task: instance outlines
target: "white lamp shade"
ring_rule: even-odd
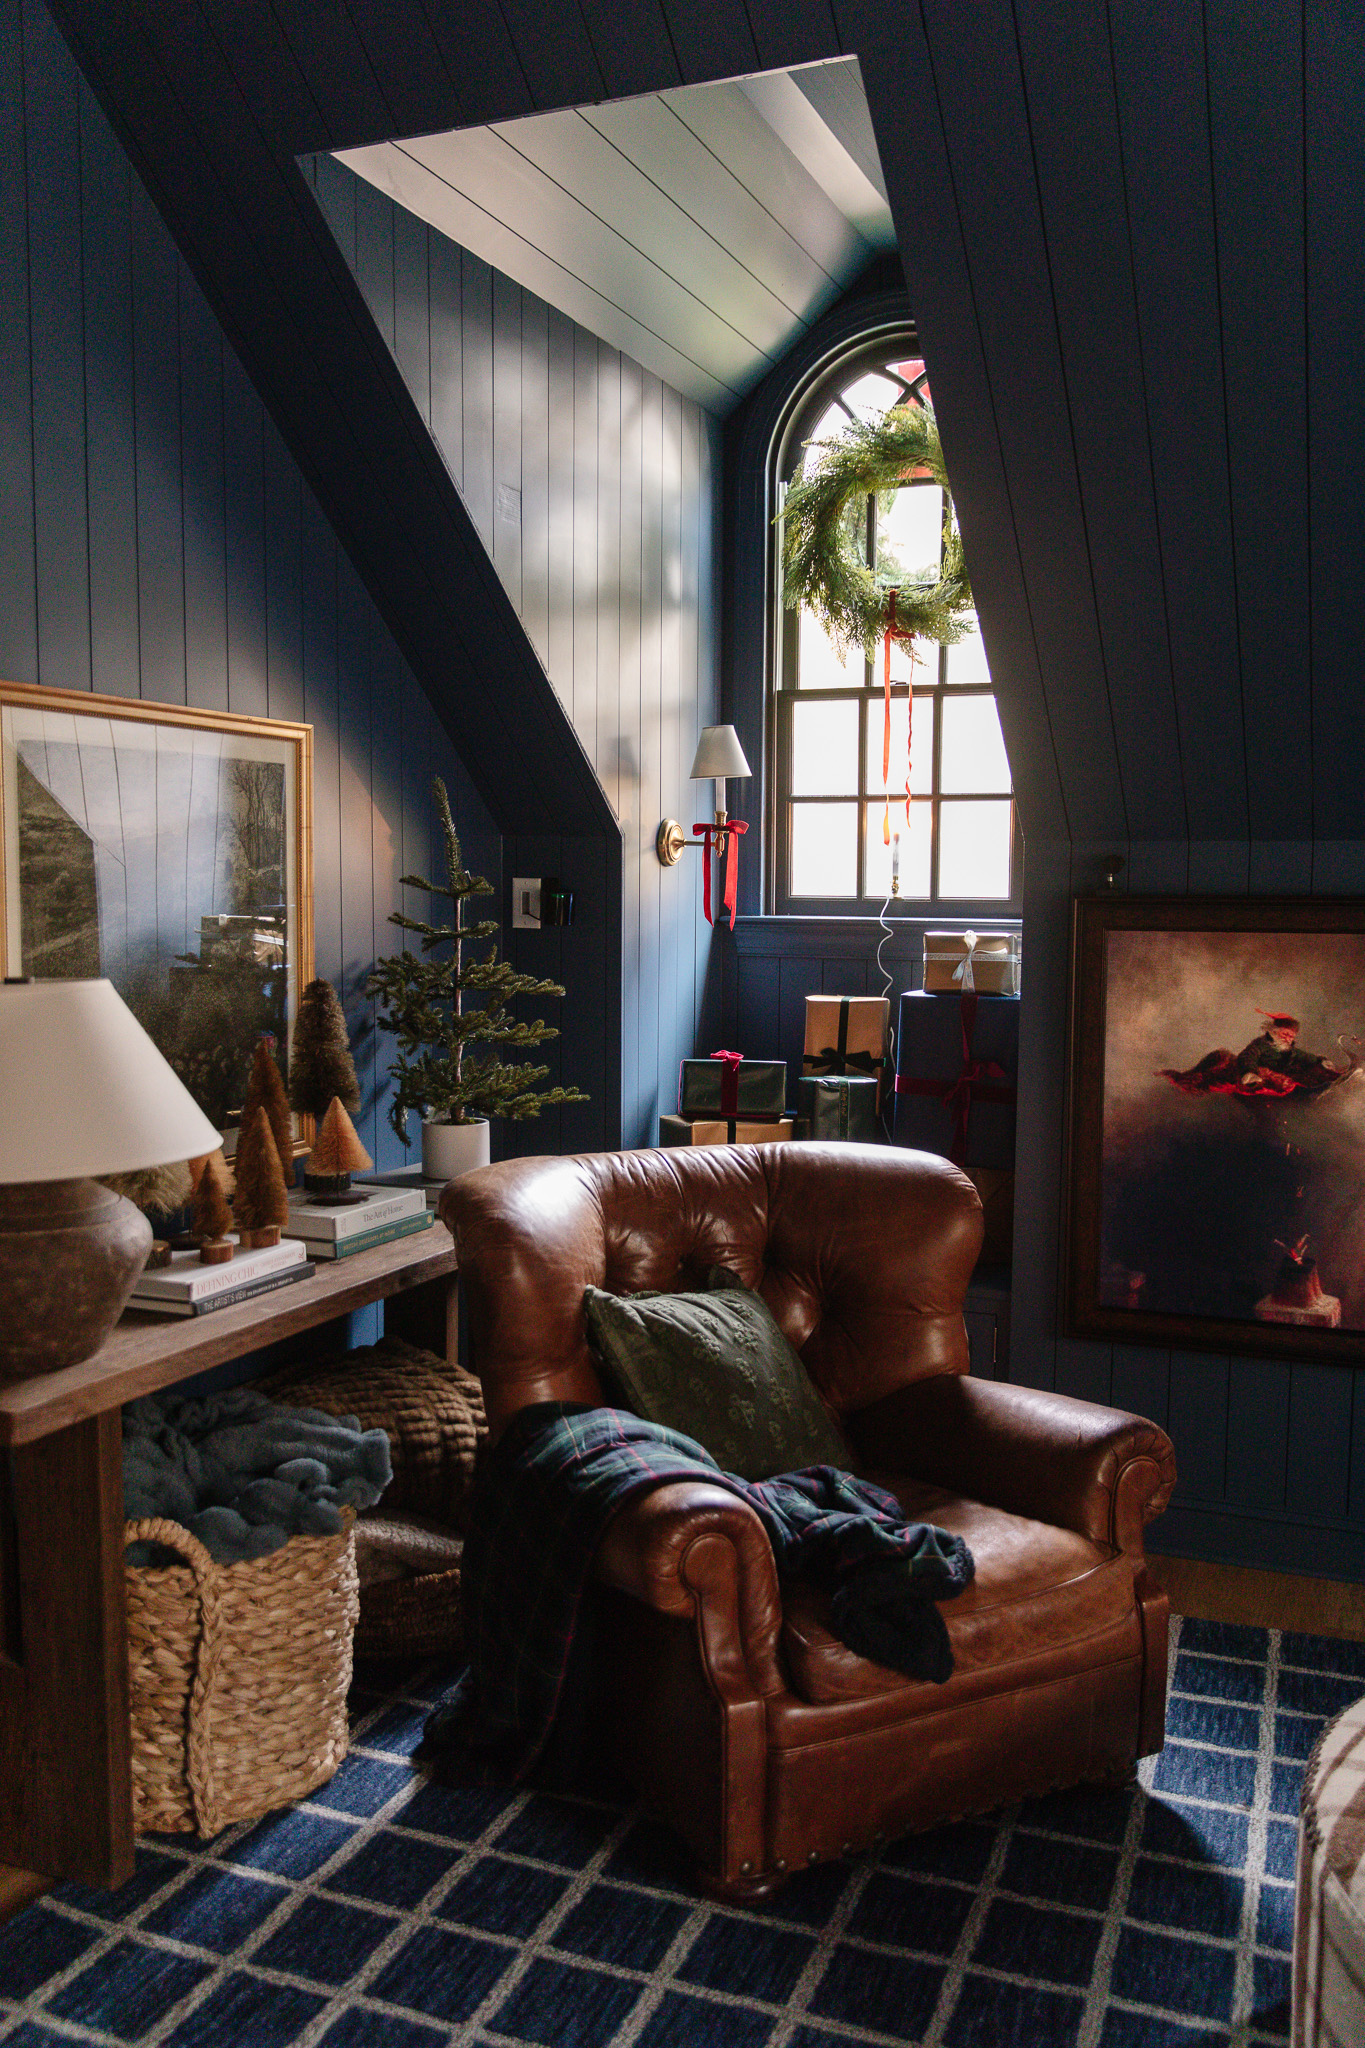
[[[136,1171],[211,1153],[222,1139],[107,979],[10,983],[0,988],[0,1184],[25,1183]]]
[[[750,776],[752,772],[745,756],[734,725],[726,724],[703,728],[689,778],[695,780]]]

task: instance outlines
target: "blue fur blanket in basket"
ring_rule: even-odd
[[[176,1521],[198,1538],[217,1563],[232,1563],[269,1555],[297,1534],[326,1535],[338,1532],[343,1507],[364,1508],[377,1502],[392,1474],[389,1438],[383,1429],[362,1430],[357,1419],[279,1406],[247,1386],[197,1398],[170,1393],[137,1400],[123,1410],[124,1508],[128,1521],[158,1517]],[[129,1546],[128,1561],[136,1566],[179,1562],[165,1546],[142,1542]]]

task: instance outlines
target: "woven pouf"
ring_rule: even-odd
[[[348,1751],[347,1695],[351,1679],[353,1631],[359,1611],[352,1514],[347,1508],[335,1536],[295,1536],[270,1556],[221,1566],[188,1530],[169,1520],[147,1519],[125,1524],[125,1542],[154,1541],[181,1555],[185,1565],[126,1567],[133,1805],[135,1831],[195,1831],[204,1837],[303,1797],[333,1775]]]
[[[445,1534],[447,1555],[433,1555],[428,1569],[414,1561],[410,1573],[362,1584],[354,1654],[361,1659],[382,1659],[455,1655],[462,1645],[459,1564],[450,1553],[472,1485],[477,1451],[488,1432],[479,1380],[433,1354],[387,1336],[378,1343],[303,1366],[282,1369],[261,1384],[263,1391],[289,1406],[315,1407],[333,1415],[355,1414],[364,1428],[382,1427],[389,1435],[394,1476],[370,1522],[410,1516]]]
[[[390,1438],[394,1476],[384,1495],[384,1507],[408,1509],[453,1525],[471,1486],[477,1445],[487,1432],[481,1386],[474,1376],[394,1337],[300,1367],[283,1368],[258,1384],[270,1398],[290,1406],[316,1408],[332,1415],[356,1415],[363,1428],[384,1427]]]
[[[1292,2048],[1359,2048],[1365,2041],[1365,1702],[1363,1698],[1325,1727],[1304,1775],[1298,1849],[1293,1966]]]

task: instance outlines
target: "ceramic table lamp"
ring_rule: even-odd
[[[7,982],[0,989],[0,1383],[73,1365],[100,1349],[121,1312],[151,1246],[151,1226],[131,1202],[100,1185],[90,1176],[130,1172],[210,1153],[222,1140],[108,980]]]

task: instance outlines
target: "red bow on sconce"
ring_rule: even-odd
[[[722,895],[723,908],[729,911],[730,929],[734,929],[737,903],[738,838],[748,830],[746,821],[728,820],[724,823],[708,822],[694,824],[693,831],[702,836],[704,864],[704,913],[708,924],[713,923],[712,904],[711,863],[713,847],[725,865]]]

